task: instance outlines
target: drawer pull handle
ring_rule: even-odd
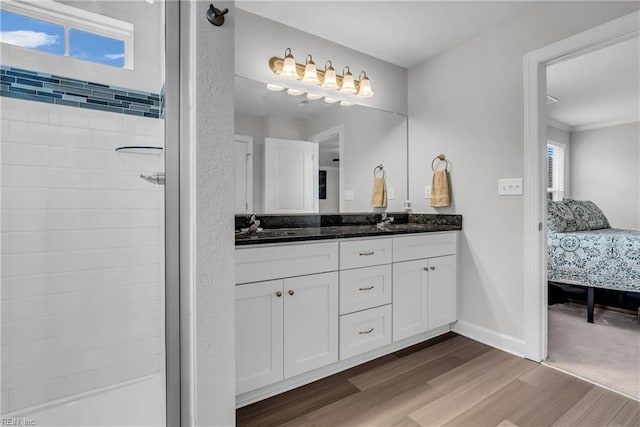
[[[359,288],[359,291],[367,291],[375,288],[373,287],[375,286],[368,286],[370,287],[363,288]]]
[[[288,293],[290,295],[294,295],[295,291],[294,293],[294,290],[289,290]]]
[[[371,252],[360,252],[359,255],[362,256],[369,256],[374,254],[375,252],[373,251],[369,251]]]
[[[374,331],[374,328],[372,328],[367,331],[360,331],[359,334],[369,334]]]
[[[282,292],[280,291],[278,291],[274,294],[278,297],[282,297]]]

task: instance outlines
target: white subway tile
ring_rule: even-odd
[[[92,172],[82,170],[58,168],[18,166],[12,165],[4,165],[1,172],[2,182],[2,186],[6,188],[10,187],[15,188],[92,188]]]
[[[137,248],[90,250],[73,252],[9,255],[2,255],[2,277],[56,273],[111,267],[156,264],[160,258],[160,250],[156,247],[143,247]]]
[[[134,145],[134,136],[121,132],[99,131],[94,129],[93,134],[93,149],[112,151],[121,146],[127,146]]]
[[[160,233],[157,229],[145,228],[141,229],[115,229],[93,230],[63,231],[31,232],[2,232],[2,251],[4,255],[46,252],[66,252],[90,249],[97,249],[156,246],[160,246]]]
[[[64,109],[54,108],[49,111],[49,124],[83,128],[90,128],[90,120],[87,114],[83,114],[83,110],[76,108],[73,110],[69,110],[70,106]]]
[[[49,202],[49,189],[30,189],[2,188],[1,194],[2,202],[2,209],[5,210],[36,209],[47,209]]]
[[[9,409],[13,411],[31,406],[37,404],[90,390],[94,384],[94,372],[90,371],[64,377],[58,378],[35,384],[29,384],[9,390]]]
[[[158,210],[163,208],[163,194],[152,186],[149,191],[126,190],[122,191],[112,190],[83,190],[53,189],[49,190],[49,201],[48,205],[52,209],[128,209],[149,209]]]
[[[10,133],[9,134],[10,122],[7,120],[4,119],[0,120],[0,142],[4,143],[9,141],[9,137]]]
[[[3,119],[30,122],[48,123],[49,119],[49,108],[48,104],[15,99],[12,98],[0,97],[0,109],[2,112]]]
[[[90,118],[90,128],[96,130],[100,130],[116,132],[125,132],[125,116],[117,114],[106,115],[102,114],[98,114],[94,117]]]
[[[94,189],[120,189],[125,188],[129,190],[144,190],[160,192],[160,193],[164,191],[163,187],[152,184],[140,178],[140,173],[153,173],[160,172],[156,169],[149,168],[140,170],[123,172],[96,170],[92,172]]]
[[[3,165],[45,166],[49,166],[49,147],[43,145],[43,146],[2,142],[1,147],[1,159]]]
[[[139,377],[160,372],[161,366],[161,356],[145,354],[140,356],[133,360],[129,360],[125,363],[99,369],[95,371],[95,381],[96,387],[102,387],[133,379]]]
[[[32,231],[50,231],[65,230],[129,228],[158,228],[162,226],[162,213],[158,210],[132,210],[103,210],[99,211],[91,210],[15,210],[2,212],[0,231],[5,232]]]
[[[160,137],[164,137],[164,120],[144,117],[125,116],[125,129],[128,134],[150,135]]]

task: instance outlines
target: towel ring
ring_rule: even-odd
[[[432,160],[432,170],[435,171],[437,165],[434,163],[438,160],[441,162],[445,162],[445,169],[448,170],[448,161],[446,160],[446,156],[443,154],[441,154],[437,156]]]
[[[382,176],[380,177],[384,178],[386,177],[386,173],[385,172],[382,164],[380,164],[375,167],[373,171],[373,175],[374,177],[378,177],[377,174],[378,171],[382,172]]]

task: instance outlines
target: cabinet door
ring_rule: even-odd
[[[236,286],[236,393],[241,394],[284,379],[283,378],[283,280],[270,281]]]
[[[284,309],[284,374],[286,378],[329,364],[338,360],[338,272],[332,272],[286,279],[284,281],[285,304]]]
[[[398,341],[428,330],[428,320],[427,316],[428,298],[427,284],[428,278],[428,259],[393,263],[393,342]]]
[[[428,259],[429,261],[428,303],[428,325],[429,329],[433,329],[448,324],[457,320],[457,292],[456,255]]]

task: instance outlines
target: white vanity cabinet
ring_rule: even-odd
[[[253,247],[236,251],[236,269],[243,268],[242,274],[236,274],[242,280],[249,280],[258,277],[282,277],[282,279],[238,284],[236,290],[236,393],[241,394],[326,365],[338,361],[338,272],[334,271],[290,277],[285,277],[300,273],[300,264],[305,265],[314,272],[325,269],[338,270],[338,244],[333,242],[273,247]]]
[[[456,321],[457,317],[457,233],[448,232],[437,234],[400,237],[394,239],[393,290],[393,338],[394,342],[419,334]]]

